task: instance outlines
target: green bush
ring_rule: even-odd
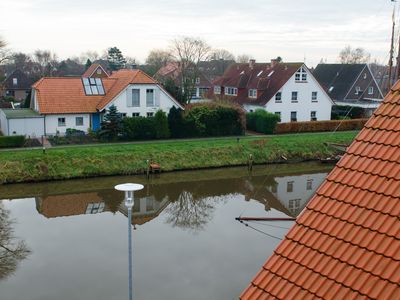
[[[156,130],[156,123],[154,117],[127,117],[123,119],[123,132],[125,139],[131,140],[135,140],[137,139],[141,140],[152,139],[156,138],[157,131]]]
[[[185,136],[184,125],[183,113],[182,109],[178,108],[177,108],[173,106],[170,110],[168,116],[168,123],[170,131],[171,137],[174,138],[181,138]]]
[[[159,110],[155,113],[154,119],[156,134],[156,138],[159,139],[164,139],[169,138],[170,134],[169,126],[168,123],[168,119],[166,115],[163,111]]]
[[[0,136],[0,148],[12,148],[23,147],[25,143],[25,136],[21,136],[17,135],[19,136]]]
[[[247,125],[247,129],[261,133],[270,134],[272,134],[275,130],[276,125],[279,121],[279,116],[261,109],[258,109],[254,112],[247,113],[246,117]]]

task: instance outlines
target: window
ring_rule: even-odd
[[[307,81],[307,73],[306,71],[303,67],[299,69],[295,74],[295,81]]]
[[[12,82],[13,80],[13,85],[16,86],[18,85],[18,79],[17,78],[13,78]]]
[[[317,95],[318,95],[317,91],[313,91],[315,92],[312,92],[312,102],[317,102]]]
[[[367,79],[367,73],[364,73],[363,75],[363,79]]]
[[[301,199],[292,199],[294,200],[289,200],[289,210],[291,210],[293,212],[297,211],[300,207]]]
[[[221,86],[214,86],[214,94],[221,94]]]
[[[292,111],[291,113],[291,117],[290,121],[293,122],[297,122],[297,112],[296,111]]]
[[[317,121],[317,118],[316,111],[311,111],[310,118],[311,121]]]
[[[76,125],[77,126],[83,126],[84,125],[83,122],[83,117],[77,117],[75,118],[76,122],[75,121]]]
[[[228,95],[236,96],[237,94],[237,88],[231,87],[226,87],[225,90],[225,94]]]
[[[121,118],[125,118],[127,115],[127,113],[120,113]]]
[[[208,92],[209,89],[207,88],[199,88],[199,96],[202,97],[206,96]]]
[[[331,86],[328,91],[328,93],[331,93],[333,91],[334,87],[335,86]]]
[[[198,88],[193,88],[191,92],[191,98],[197,98],[197,94]]]
[[[98,75],[102,74],[102,71],[100,67],[99,68],[98,67],[96,72]]]
[[[257,96],[257,90],[255,89],[249,89],[248,93],[248,97],[251,98],[256,98]]]
[[[288,182],[287,183],[287,192],[293,192],[294,181],[290,181]]]
[[[132,113],[132,117],[139,117],[140,115],[141,114],[137,112],[133,112],[135,113]]]
[[[360,86],[356,86],[355,90],[355,94],[358,95],[361,91],[361,90]]]
[[[146,106],[149,107],[153,107],[154,105],[154,89],[147,89],[146,92]]]
[[[293,91],[292,94],[291,99],[293,103],[299,102],[298,101],[298,93],[297,91]]]
[[[281,112],[275,112],[275,116],[276,114],[279,118],[278,122],[281,122]]]
[[[103,95],[105,94],[102,82],[103,81],[99,78],[82,78],[85,92],[86,95]]]
[[[306,183],[306,190],[312,190],[312,187],[313,179],[308,179]]]
[[[154,113],[152,112],[147,112],[147,117],[153,117],[154,115]]]
[[[198,76],[195,80],[195,84],[200,84],[200,79]]]
[[[105,203],[103,202],[99,202],[101,203],[89,203],[86,210],[86,214],[94,214],[103,212],[103,211],[105,207]]]
[[[370,86],[369,88],[368,86],[368,94],[371,95],[374,93],[374,88]]]
[[[149,197],[147,198],[146,199],[146,211],[149,212],[154,210],[154,199],[152,196],[151,198]]]
[[[280,103],[282,102],[282,94],[283,93],[279,92],[275,95],[275,102]]]
[[[62,118],[58,118],[58,126],[62,127],[66,126],[66,121],[65,117],[60,117]]]
[[[131,102],[128,102],[128,107],[140,107],[140,89],[132,89],[132,97]]]

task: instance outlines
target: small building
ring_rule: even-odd
[[[24,135],[33,138],[37,137],[38,138],[44,135],[44,117],[37,112],[33,110],[29,109],[0,109],[0,130],[5,136],[16,135]]]
[[[21,102],[25,100],[31,90],[32,81],[25,73],[18,69],[8,75],[3,83],[3,87],[4,91],[3,96],[12,97],[17,101]]]
[[[382,101],[383,95],[379,86],[368,64],[319,64],[314,71],[313,74],[318,81],[335,103],[336,106],[341,106],[358,107],[364,110],[364,115],[369,117]]]
[[[345,154],[319,188],[286,235],[239,298],[243,300],[260,299],[400,299],[400,229],[400,90],[399,80],[388,94],[350,146]]]
[[[230,66],[225,72],[222,77],[213,82],[213,90],[210,98],[217,100],[225,100],[240,104],[248,112],[252,112],[258,109],[263,109],[269,112],[277,114],[282,122],[325,120],[331,120],[331,108],[333,104],[332,100],[314,77],[311,72],[304,63],[285,63],[275,60],[271,60],[271,63],[258,63],[254,60],[250,60],[249,63],[237,63]]]

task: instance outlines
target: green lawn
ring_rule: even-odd
[[[311,133],[257,137],[241,137],[238,143],[236,137],[228,138],[174,141],[164,141],[139,143],[80,146],[47,149],[45,155],[40,149],[15,151],[0,151],[0,183],[50,180],[109,175],[122,175],[142,173],[147,169],[146,159],[159,163],[164,171],[240,165],[246,164],[251,153],[255,163],[270,163],[281,159],[282,154],[290,160],[314,159],[335,154],[334,150],[324,146],[323,142],[350,143],[358,132],[320,133]]]

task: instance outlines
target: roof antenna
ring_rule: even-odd
[[[306,54],[304,52],[304,57],[303,62],[305,65],[306,61]]]

